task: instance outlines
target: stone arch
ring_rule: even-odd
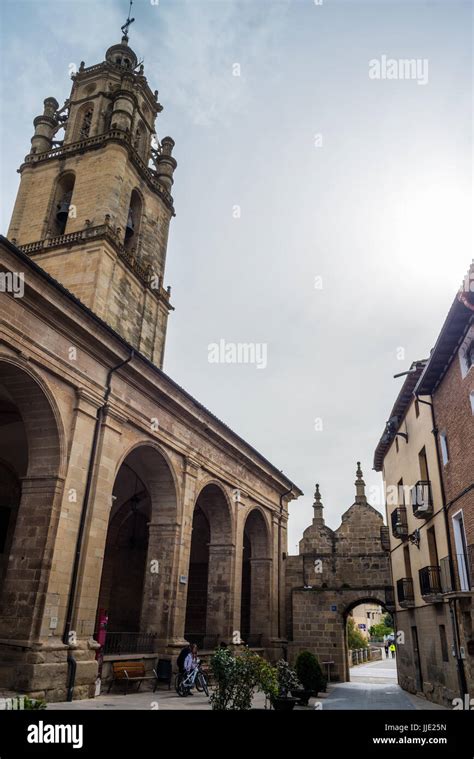
[[[65,441],[61,418],[51,392],[42,378],[22,362],[3,356],[0,359],[0,425],[2,429],[0,456],[20,483],[21,493],[16,511],[16,517],[10,526],[6,541],[9,547],[9,553],[0,588],[0,638],[35,639],[39,634],[59,517],[63,483]]]
[[[146,468],[148,477],[152,477],[154,472],[163,477],[167,484],[172,495],[171,500],[168,505],[171,509],[170,513],[176,513],[176,517],[181,515],[181,488],[174,464],[167,450],[156,441],[144,438],[139,440],[125,450],[117,462],[115,467],[114,480],[115,480],[122,465],[135,451],[140,450],[144,451],[148,449],[157,453],[159,458],[154,460],[158,463],[158,469],[156,470],[150,459],[144,462]]]
[[[65,452],[66,445],[64,428],[58,406],[49,387],[42,377],[26,362],[0,354],[0,384],[17,407],[28,435],[28,465],[21,475],[32,476],[40,473],[44,475],[52,474],[64,476],[66,467]],[[35,434],[40,429],[40,434]]]
[[[166,643],[174,600],[173,587],[173,574],[179,548],[179,515],[175,472],[168,458],[157,445],[148,441],[139,441],[126,451],[116,467],[112,494],[113,504],[110,511],[97,609],[97,620],[107,611],[109,619],[109,642],[116,640],[123,645],[124,633],[131,633],[125,642],[130,646],[132,638],[138,646],[143,645],[142,633],[154,633],[161,642]]]
[[[369,603],[380,605],[387,613],[389,610],[384,597],[383,599],[380,590],[369,591],[371,590],[366,590],[358,594],[350,593],[350,600],[345,598],[345,604],[342,610],[342,643],[344,654],[343,681],[350,681],[350,667],[348,657],[349,649],[347,635],[347,622],[351,611],[362,604]]]
[[[242,639],[249,645],[261,646],[269,636],[270,628],[271,569],[272,565],[270,532],[266,518],[259,508],[255,507],[250,510],[246,516],[243,531],[243,545],[241,591],[241,614],[240,631]]]
[[[211,533],[212,541],[233,539],[234,527],[234,518],[231,500],[228,493],[222,484],[218,480],[212,479],[207,479],[201,486],[195,503],[202,502],[209,520],[214,516],[212,520]]]
[[[220,641],[230,642],[232,631],[232,577],[235,555],[234,531],[232,510],[228,495],[220,482],[210,479],[201,485],[194,507],[188,575],[188,586],[185,625],[185,638],[203,647],[213,647]]]

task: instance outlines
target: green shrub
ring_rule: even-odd
[[[301,685],[295,671],[292,669],[287,661],[282,659],[277,662],[276,669],[277,673],[279,694],[284,696],[288,694],[289,691],[301,688]]]
[[[246,649],[239,657],[234,657],[229,649],[218,649],[211,658],[211,667],[215,682],[215,687],[210,699],[212,710],[250,710],[255,690],[262,690],[268,697],[272,698],[278,694],[278,688],[277,671],[261,657]]]
[[[32,699],[27,696],[24,697],[23,708],[26,710],[43,710],[47,708],[46,700],[40,699]]]
[[[295,668],[297,677],[305,690],[317,693],[326,691],[326,678],[323,673],[317,657],[312,653],[308,651],[303,651],[297,656]]]
[[[354,649],[367,648],[369,644],[366,639],[355,626],[355,622],[352,617],[348,617],[347,622],[347,632],[348,648],[352,650]]]

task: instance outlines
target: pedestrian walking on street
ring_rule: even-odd
[[[394,643],[392,642],[389,648],[389,649],[391,653],[391,657],[392,659],[395,658],[395,654],[396,648]]]
[[[388,658],[389,656],[389,640],[385,641],[385,646],[384,644],[385,652],[385,657]]]

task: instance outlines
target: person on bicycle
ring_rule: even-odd
[[[185,673],[185,662],[187,657],[191,652],[191,645],[187,644],[180,652],[179,656],[177,658],[177,664],[179,673],[182,675]]]
[[[190,647],[190,651],[186,657],[184,664],[184,671],[188,674],[198,667],[199,661],[197,655],[197,645],[193,643]]]

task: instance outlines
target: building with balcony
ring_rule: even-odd
[[[414,392],[427,361],[415,361],[407,373],[375,452],[374,468],[383,473],[389,531],[392,580],[395,592],[395,622],[397,633],[397,663],[399,684],[410,692],[423,694],[429,699],[448,707],[460,693],[458,661],[454,655],[456,631],[452,624],[449,606],[442,592],[442,559],[449,554],[443,494],[430,406],[423,399],[415,397]]]
[[[435,435],[437,444],[447,521],[449,527],[450,555],[441,557],[439,575],[425,574],[423,581],[441,586],[441,592],[451,605],[459,625],[457,650],[464,672],[467,693],[474,697],[474,446],[474,264],[472,264],[460,290],[454,300],[430,357],[418,381],[415,392],[420,398],[431,399]]]

